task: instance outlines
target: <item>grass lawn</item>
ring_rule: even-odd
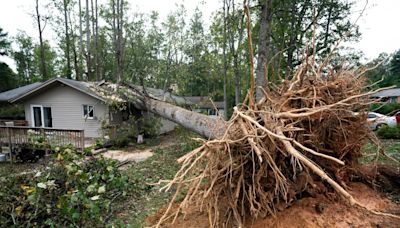
[[[386,154],[391,157],[399,161],[400,161],[400,140],[386,139],[381,139],[382,147],[383,147]],[[377,147],[371,143],[368,143],[365,147],[364,152],[364,156],[361,160],[362,163],[367,163],[373,159],[377,151]],[[378,163],[384,164],[395,165],[399,165],[399,164],[392,160],[384,156],[380,156],[378,160]]]
[[[179,169],[179,165],[176,161],[177,159],[198,146],[198,144],[191,139],[194,135],[185,130],[181,130],[174,136],[179,138],[177,143],[162,149],[157,149],[154,151],[154,155],[145,161],[138,163],[132,165],[122,172],[129,177],[132,187],[127,200],[118,205],[118,208],[115,209],[116,219],[130,227],[143,227],[145,218],[150,215],[155,213],[160,208],[168,203],[172,196],[173,192],[160,192],[159,190],[164,184],[159,185],[155,184],[161,180],[171,180]]]

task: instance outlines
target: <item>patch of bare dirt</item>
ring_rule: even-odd
[[[153,151],[157,149],[162,149],[170,147],[175,145],[179,143],[179,137],[177,137],[177,132],[173,131],[166,134],[160,136],[156,139],[156,144],[143,149],[135,148],[128,148],[125,150],[109,150],[101,154],[105,157],[116,160],[120,162],[129,162],[133,161],[136,162],[140,162],[145,160],[153,155]]]
[[[139,162],[143,161],[152,156],[153,156],[153,153],[151,149],[144,149],[146,150],[134,151],[112,150],[109,150],[103,154],[104,157],[116,160],[120,162],[124,162],[129,161]]]
[[[244,227],[262,228],[267,227],[312,227],[310,228],[319,227],[400,227],[400,220],[383,216],[376,215],[364,209],[355,206],[351,206],[339,199],[335,200],[336,197],[327,197],[323,195],[318,195],[315,197],[309,197],[303,198],[295,202],[288,208],[276,213],[276,215],[258,219],[245,221]],[[351,183],[349,192],[361,203],[371,210],[400,215],[400,205],[392,202],[364,184],[358,183]],[[207,213],[201,212],[198,207],[192,206],[186,216],[180,215],[174,224],[164,224],[165,227],[181,228],[188,227],[209,227],[209,223]],[[153,216],[146,218],[147,225],[155,224],[165,212],[166,208],[162,208]],[[174,207],[177,207],[177,203]]]

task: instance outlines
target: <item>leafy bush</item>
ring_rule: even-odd
[[[118,147],[123,147],[127,146],[131,142],[135,142],[138,135],[142,134],[147,137],[153,137],[157,135],[161,126],[161,122],[160,118],[153,115],[146,115],[145,117],[141,116],[140,118],[136,118],[132,116],[126,121],[116,127],[115,131],[115,135],[110,140],[112,144]],[[103,130],[107,131],[110,126],[103,125]]]
[[[386,115],[394,115],[396,111],[400,110],[400,103],[389,103],[387,104],[383,104],[385,105],[379,104],[375,104],[371,105],[370,109],[368,110],[380,113]]]
[[[389,139],[400,139],[400,126],[392,127],[384,126],[386,127],[381,127],[377,132],[377,133],[380,138]]]
[[[0,104],[2,106],[0,110],[0,116],[1,118],[12,119],[19,119],[24,118],[25,114],[23,105],[8,105]]]
[[[109,223],[110,213],[115,199],[124,195],[127,188],[127,179],[121,175],[116,166],[116,162],[102,158],[98,159],[94,158],[85,161],[83,154],[71,148],[66,148],[55,154],[55,158],[42,170],[30,175],[23,174],[17,175],[11,175],[0,178],[0,184],[2,187],[0,190],[0,220],[3,226],[8,227],[14,226],[31,227],[41,227],[45,226],[56,227],[63,227],[67,226],[80,227],[97,227],[101,224]]]
[[[144,135],[147,137],[152,137],[157,136],[161,127],[161,121],[160,117],[158,117],[152,114],[148,114],[148,115],[143,116],[137,120],[137,122],[139,125],[139,133]]]

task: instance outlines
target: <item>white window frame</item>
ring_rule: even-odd
[[[51,110],[51,116],[53,116],[52,110],[51,106],[46,106],[34,104],[32,104],[31,106],[30,104],[31,118],[31,126],[34,127],[35,127],[34,113],[33,108],[36,107],[40,108],[41,114],[41,126],[38,127],[44,128],[45,127],[44,116],[44,107],[49,107]]]
[[[31,114],[31,123],[32,127],[36,127],[35,124],[34,113],[34,109],[35,107],[39,107],[41,112],[41,126],[38,127],[42,127],[44,126],[44,122],[43,107],[42,105],[32,105],[30,106]]]
[[[82,115],[84,119],[90,119],[90,120],[94,119],[95,115],[95,110],[94,105],[87,104],[83,104],[82,107],[82,114],[84,115]],[[85,112],[84,109],[85,111],[85,106],[87,106],[88,114],[89,112],[89,107],[92,107],[93,116],[92,117],[88,116],[85,116]]]

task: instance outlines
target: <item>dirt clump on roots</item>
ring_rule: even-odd
[[[363,209],[351,206],[345,203],[336,195],[330,194],[330,196],[319,194],[313,197],[309,196],[294,201],[286,210],[277,212],[274,216],[268,216],[264,218],[248,218],[244,223],[244,227],[260,228],[267,227],[328,227],[398,227],[400,224],[399,220],[395,218],[390,218],[372,214],[367,212]],[[378,192],[362,183],[351,183],[349,192],[361,203],[371,210],[384,211],[396,214],[400,214],[400,205],[392,202]],[[164,224],[163,227],[180,228],[192,227],[201,228],[205,228],[209,227],[208,220],[208,216],[206,212],[201,212],[199,208],[194,205],[188,208],[188,213],[184,215],[180,215],[174,224],[168,223]],[[154,215],[146,219],[146,224],[150,226],[157,223],[161,217],[165,212],[166,208],[162,208]],[[177,210],[179,206],[176,202],[173,206],[172,210]]]
[[[264,97],[256,103],[253,97],[255,85],[252,85],[243,105],[235,108],[225,133],[221,138],[205,141],[202,146],[180,158],[181,168],[174,177],[163,189],[167,190],[172,187],[178,190],[156,226],[175,221],[181,213],[187,214],[194,205],[202,211],[206,212],[208,219],[208,226],[216,227],[227,226],[242,226],[250,219],[263,218],[270,215],[274,216],[305,195],[334,194],[354,206],[382,216],[397,217],[370,209],[355,199],[348,191],[348,185],[358,167],[358,161],[362,154],[362,148],[373,135],[367,126],[365,110],[370,102],[369,95],[374,92],[365,92],[364,78],[356,71],[331,69],[323,66],[317,68],[305,62],[298,70],[292,79],[283,81],[280,85],[272,85],[264,88]],[[184,198],[174,210],[174,201],[179,197]]]

